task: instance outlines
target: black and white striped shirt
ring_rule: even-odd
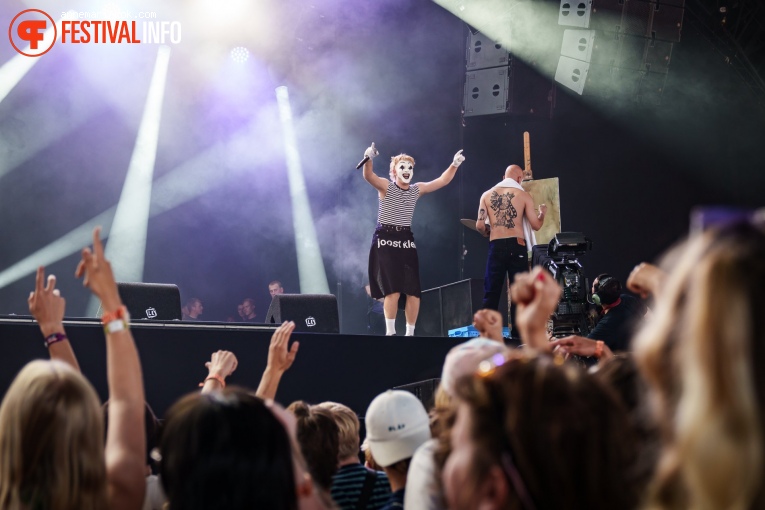
[[[417,184],[411,184],[407,190],[402,189],[397,186],[395,182],[390,182],[386,191],[385,197],[379,201],[378,214],[378,223],[385,224],[410,227],[416,203],[420,195],[420,191]]]

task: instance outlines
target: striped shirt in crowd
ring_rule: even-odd
[[[368,469],[360,463],[341,467],[334,476],[330,494],[341,510],[356,510],[358,501],[365,483]],[[376,472],[374,488],[366,506],[367,510],[376,510],[384,507],[390,498],[391,492],[388,478],[384,472]]]
[[[410,185],[406,191],[397,186],[395,182],[390,182],[386,191],[385,197],[379,201],[378,214],[378,223],[383,224],[402,226],[411,226],[411,223],[415,206],[420,194],[419,186],[416,184]]]

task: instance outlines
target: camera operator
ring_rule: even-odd
[[[618,279],[607,274],[601,274],[594,279],[592,286],[592,303],[602,308],[601,319],[586,337],[593,341],[601,340],[614,352],[626,351],[630,350],[630,342],[637,324],[644,316],[647,310],[644,304],[638,299],[628,294],[622,293],[622,284]],[[557,343],[563,346],[571,345],[575,343],[583,343],[586,339],[575,335],[560,339]]]

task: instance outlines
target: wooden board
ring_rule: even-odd
[[[461,219],[460,221],[462,225],[482,235],[478,230],[476,226],[476,220],[472,219]]]
[[[522,187],[533,196],[535,209],[542,203],[546,204],[547,210],[544,223],[541,229],[535,233],[537,244],[547,244],[557,233],[561,232],[560,198],[559,189],[559,178],[547,178],[525,181],[521,183]]]

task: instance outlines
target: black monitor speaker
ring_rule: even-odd
[[[117,283],[119,295],[123,303],[127,308],[133,320],[147,319],[152,320],[182,320],[180,291],[177,286],[172,284],[138,283]]]
[[[286,321],[294,321],[296,326],[295,330],[300,332],[339,333],[339,321],[337,301],[336,296],[329,294],[277,294],[273,298],[265,319],[266,323],[282,323]]]
[[[415,395],[421,402],[428,412],[433,408],[435,402],[435,395],[441,379],[436,378],[400,386],[393,388],[395,389],[408,391]]]

